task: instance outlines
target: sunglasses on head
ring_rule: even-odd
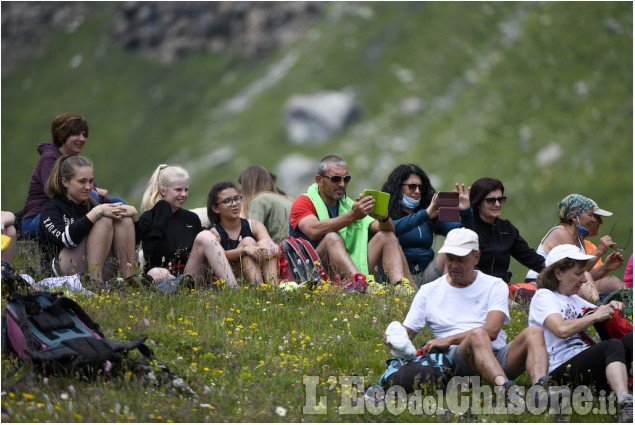
[[[413,191],[417,189],[418,188],[421,192],[423,186],[420,184],[402,184],[402,186],[407,186],[410,191]]]
[[[223,204],[228,207],[232,206],[235,202],[235,204],[240,204],[242,201],[243,197],[238,195],[236,196],[224,199],[214,205],[216,205]]]
[[[333,183],[339,183],[343,180],[346,183],[350,182],[351,178],[351,176],[350,175],[342,176],[328,176],[320,174],[320,176],[330,179]]]
[[[496,197],[484,198],[484,201],[488,203],[490,205],[495,205],[496,201],[497,202],[501,205],[503,205],[506,201],[506,196],[502,196],[500,197]]]

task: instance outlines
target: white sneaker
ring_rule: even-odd
[[[386,341],[392,346],[391,353],[394,357],[398,357],[406,360],[410,360],[416,356],[416,349],[412,343],[404,326],[398,321],[394,321],[389,324],[385,332],[386,336]]]

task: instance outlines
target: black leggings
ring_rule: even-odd
[[[632,341],[632,332],[619,339],[611,339],[599,342],[595,345],[591,346],[560,365],[550,373],[552,379],[560,385],[565,385],[570,384],[594,386],[596,390],[605,390],[608,394],[611,390],[606,378],[606,368],[610,363],[618,361],[626,364],[627,370],[629,370],[631,366],[633,354]]]

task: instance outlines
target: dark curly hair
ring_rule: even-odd
[[[212,206],[218,203],[219,201],[217,198],[220,191],[231,188],[236,189],[234,183],[230,181],[222,181],[212,186],[208,194],[207,207],[207,211],[208,217],[210,221],[213,225],[220,223],[220,215],[212,211]]]
[[[431,184],[429,177],[420,167],[414,164],[401,164],[392,171],[383,185],[381,191],[389,193],[390,195],[389,209],[388,209],[390,217],[395,220],[408,214],[401,209],[400,203],[402,196],[401,188],[403,183],[410,175],[414,174],[420,177],[422,183],[421,194],[421,200],[419,205],[414,212],[424,209],[428,207],[435,192],[434,188]]]
[[[500,180],[488,177],[485,177],[478,179],[471,185],[470,194],[470,203],[473,210],[477,211],[480,204],[487,195],[489,193],[498,189],[504,194],[505,189],[503,184]]]

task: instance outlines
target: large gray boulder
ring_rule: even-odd
[[[285,126],[287,137],[291,142],[299,145],[312,144],[319,144],[328,140],[339,133],[359,115],[359,107],[352,93],[344,92],[318,92],[313,94],[292,96],[285,105]]]

